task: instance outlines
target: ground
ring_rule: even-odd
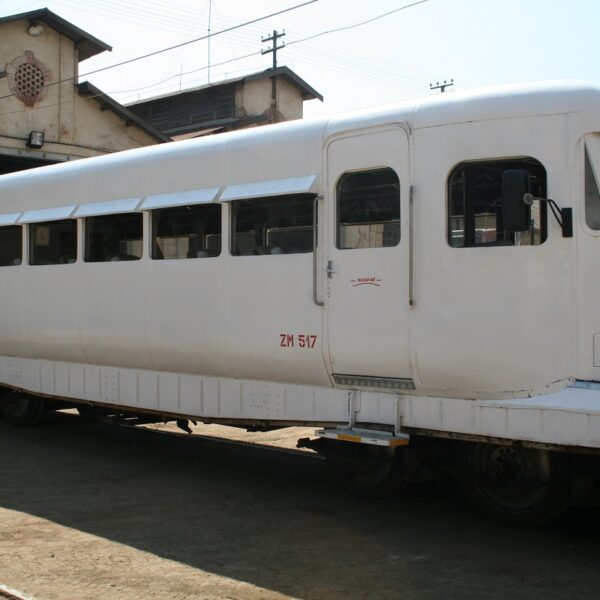
[[[579,599],[600,597],[600,519],[594,511],[572,511],[554,526],[536,530],[517,530],[479,517],[464,500],[456,485],[450,482],[413,486],[400,500],[369,501],[352,498],[332,484],[324,462],[310,452],[274,451],[262,443],[292,448],[304,430],[252,434],[215,426],[204,426],[201,433],[217,437],[177,436],[156,432],[87,431],[72,418],[66,422],[47,421],[35,429],[16,429],[0,420],[0,582],[40,600],[165,599],[185,600],[198,599],[268,600],[298,598],[310,600],[395,599]],[[260,442],[255,446],[220,441],[223,434]]]

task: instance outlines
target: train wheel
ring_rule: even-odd
[[[336,448],[326,454],[327,461],[336,480],[347,490],[359,496],[367,498],[387,498],[395,496],[405,489],[407,484],[403,472],[401,451],[391,448],[345,442],[339,442]]]
[[[17,426],[32,426],[36,424],[42,413],[44,405],[43,399],[24,395],[16,395],[0,399],[0,412],[5,419],[10,423]]]
[[[560,516],[567,507],[570,496],[570,470],[567,457],[561,454],[535,449],[479,443],[474,443],[467,446],[462,456],[461,480],[466,495],[476,508],[484,515],[518,526],[538,526],[551,522]]]

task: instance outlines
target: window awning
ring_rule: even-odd
[[[80,205],[75,212],[74,216],[79,218],[105,215],[132,212],[136,211],[141,199],[139,196],[135,198],[121,199]]]
[[[317,175],[307,175],[282,179],[239,184],[227,186],[221,197],[222,202],[247,199],[292,194],[316,193],[316,189]]]
[[[4,214],[0,215],[0,226],[12,225],[16,224],[18,220],[22,213],[14,213],[10,214]]]
[[[181,192],[174,192],[148,196],[143,202],[141,206],[141,210],[148,210],[171,207],[210,203],[214,202],[220,189],[219,187],[211,187],[202,189],[192,190]]]
[[[76,205],[72,205],[68,206],[33,210],[24,212],[17,222],[23,224],[30,223],[61,220],[71,218],[76,208]]]

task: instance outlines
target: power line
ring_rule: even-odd
[[[229,32],[254,23],[259,22],[278,15],[300,8],[318,1],[319,0],[307,0],[306,2],[248,21],[219,31],[213,34],[203,36],[143,55],[111,65],[90,71],[82,75],[83,77],[128,64],[172,50],[186,46],[199,41],[205,40],[211,37]],[[420,2],[425,2],[429,0],[420,0]]]
[[[430,0],[420,0],[387,12],[372,18],[349,25],[324,31],[301,39],[290,42],[288,46],[298,43],[307,41],[332,33],[348,30],[374,22],[390,15],[415,6],[428,2]]]
[[[323,31],[313,35],[290,42],[285,46],[287,47],[314,39],[328,34],[351,29],[371,23],[401,11],[429,1],[430,0],[418,0],[418,1],[397,8],[359,22],[333,29]],[[177,77],[194,73],[206,70],[207,67],[202,67],[186,72],[174,75],[166,79],[132,90],[127,90],[111,92],[115,94],[124,93],[128,93],[154,87]],[[407,82],[402,85],[408,85],[415,89],[415,84],[426,82],[425,77],[418,78],[411,76],[406,76],[402,77],[394,74]],[[369,67],[369,79],[373,80],[373,70],[379,71],[381,75],[389,77],[391,70],[387,72],[384,70],[371,64]],[[262,52],[254,52],[225,61],[213,66],[217,66],[251,57],[259,54]],[[337,70],[344,67],[340,60],[334,58],[333,62]],[[314,60],[303,59],[307,62],[319,65]],[[353,66],[353,72],[356,72],[356,63]],[[273,38],[267,38],[267,41]]]
[[[250,20],[245,22],[219,31],[209,35],[205,35],[188,41],[155,51],[111,65],[93,70],[80,76],[84,77],[118,67],[160,54],[207,39],[219,35],[274,17],[308,5],[318,1],[319,0],[308,0],[303,3]],[[75,75],[47,85],[51,86],[75,80]],[[8,94],[10,95],[1,96],[0,100],[16,96],[18,94]]]

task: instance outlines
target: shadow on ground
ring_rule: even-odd
[[[316,458],[212,441],[177,438],[151,433],[126,439],[82,435],[77,427],[50,419],[37,429],[15,429],[0,420],[0,507],[22,512],[215,574],[251,584],[289,596],[311,600],[326,598],[445,598],[596,598],[600,596],[600,519],[597,512],[572,512],[556,525],[542,530],[514,530],[476,516],[452,483],[415,486],[401,499],[393,501],[364,501],[350,497],[331,485],[324,462]]]

